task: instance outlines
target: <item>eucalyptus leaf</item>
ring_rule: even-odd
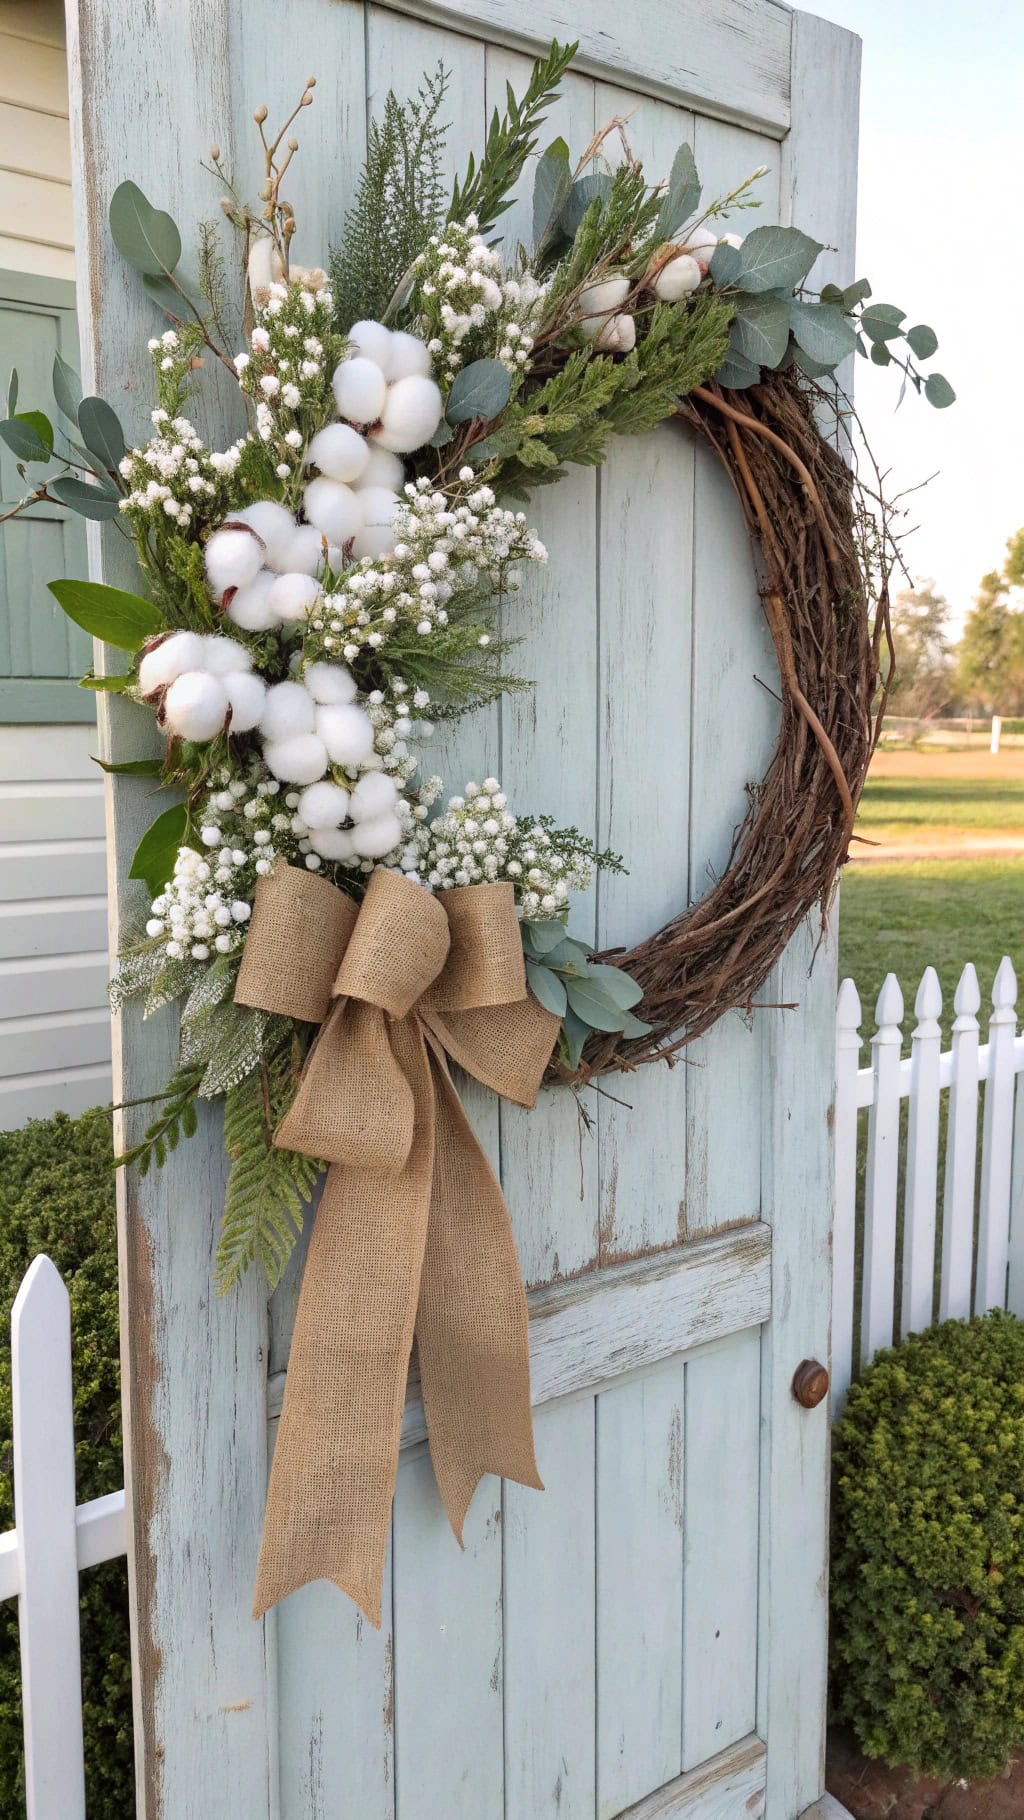
[[[589,950],[581,944],[567,937],[544,957],[546,966],[583,977],[587,974],[589,965]]]
[[[722,241],[714,249],[709,265],[709,273],[716,285],[725,286],[732,284],[737,278],[741,270],[742,262],[740,250]]]
[[[78,422],[78,409],[82,396],[81,382],[77,374],[58,352],[54,357],[52,373],[52,384],[55,400],[61,413],[77,426]]]
[[[913,353],[919,359],[928,359],[937,351],[938,339],[933,329],[926,324],[918,324],[906,331],[905,338]]]
[[[450,424],[461,424],[477,418],[489,420],[500,414],[510,398],[511,376],[498,359],[486,358],[472,363],[458,373],[449,394],[446,410],[446,416]]]
[[[744,291],[756,293],[783,286],[792,291],[806,277],[822,248],[820,244],[796,228],[765,226],[755,229],[746,236],[740,249],[741,265],[737,281]]]
[[[97,583],[74,579],[64,579],[47,584],[49,589],[67,616],[93,636],[116,647],[133,652],[138,649],[146,638],[163,629],[163,622],[157,607],[137,595]]]
[[[801,348],[794,340],[791,344],[791,353],[794,364],[809,377],[816,379],[822,379],[834,373],[834,365],[830,363],[821,363],[816,361]]]
[[[134,854],[128,875],[131,879],[143,879],[155,897],[172,876],[178,851],[185,841],[189,817],[184,803],[175,805],[162,813],[143,836]]]
[[[955,401],[956,395],[954,390],[946,378],[941,374],[936,372],[929,375],[926,380],[924,389],[927,400],[934,407],[940,409],[948,407]]]
[[[879,304],[872,304],[861,311],[858,321],[858,327],[874,342],[882,342],[899,338],[903,331],[901,326],[905,318],[905,313],[894,306]]]
[[[692,150],[688,143],[682,142],[676,154],[671,168],[667,190],[656,221],[655,234],[658,239],[669,240],[698,208],[701,197],[701,187]]]
[[[774,369],[784,357],[789,343],[790,321],[790,308],[783,299],[766,296],[744,296],[739,297],[730,337],[731,348],[752,365]]]
[[[606,173],[594,173],[579,178],[573,185],[558,218],[558,226],[568,239],[573,239],[589,207],[597,200],[606,201],[611,191],[612,177]]]
[[[9,418],[15,417],[19,390],[19,380],[17,368],[12,367],[9,378],[7,392],[7,414]]]
[[[621,1028],[624,1013],[600,987],[587,980],[571,978],[565,981],[569,1004],[576,1014],[593,1028],[605,1032],[618,1032]]]
[[[559,1041],[559,1052],[569,1070],[575,1070],[579,1063],[584,1045],[592,1032],[592,1027],[579,1017],[569,1005],[564,1015],[562,1031]]]
[[[532,223],[534,250],[538,249],[561,213],[572,187],[572,179],[569,150],[565,140],[559,137],[546,149],[538,162],[534,181]]]
[[[78,414],[78,424],[84,442],[90,454],[108,472],[115,471],[126,450],[124,435],[118,418],[111,406],[98,396],[81,399]]]
[[[556,948],[566,937],[566,928],[564,922],[557,917],[530,922],[521,922],[520,929],[524,948],[537,954],[545,954]]]
[[[542,1006],[560,1018],[564,1015],[567,1005],[566,987],[558,974],[547,967],[528,960],[526,964],[527,981],[532,992]]]
[[[163,760],[159,758],[142,759],[117,763],[107,761],[93,755],[92,759],[106,774],[111,774],[150,777],[159,777],[163,770]]]
[[[822,288],[819,301],[825,304],[844,306],[844,292],[842,288],[832,283],[828,283]]]
[[[869,298],[872,294],[870,283],[865,279],[858,279],[844,289],[842,296],[843,307],[848,311],[852,310],[855,306]]]
[[[650,1033],[652,1026],[643,1020],[635,1017],[630,1011],[623,1012],[621,1027],[621,1034],[631,1037],[642,1036]]]
[[[119,516],[119,496],[115,489],[85,482],[74,476],[63,476],[47,483],[49,493],[80,516],[95,521],[109,521]]]
[[[884,367],[890,364],[892,356],[888,347],[884,342],[876,342],[871,345],[870,358],[873,364]]]
[[[620,1009],[627,1010],[641,1001],[643,997],[643,988],[623,969],[606,964],[592,962],[589,967],[588,977],[594,980]]]
[[[128,180],[121,183],[112,195],[109,211],[110,228],[116,246],[127,263],[144,275],[170,275],[181,258],[182,245],[179,230],[170,215],[155,208],[134,182]]]
[[[428,446],[440,449],[445,446],[452,440],[453,430],[448,422],[443,419],[434,434],[430,439]]]
[[[816,362],[831,368],[856,350],[856,332],[840,309],[830,304],[793,301],[790,307],[789,316],[794,336],[799,346]]]
[[[143,282],[146,290],[157,305],[168,315],[179,321],[183,321],[192,314],[202,315],[206,309],[205,301],[194,287],[178,276],[169,277],[162,272],[158,274],[143,274]]]
[[[46,463],[52,458],[52,430],[48,441],[41,436],[32,419],[42,417],[42,413],[25,413],[0,421],[0,437],[20,461]],[[48,421],[42,418],[44,424]]]
[[[730,350],[725,360],[714,376],[721,387],[731,390],[742,390],[759,382],[761,377],[760,368],[747,361],[734,350]]]

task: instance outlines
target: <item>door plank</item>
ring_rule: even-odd
[[[759,1820],[765,1810],[766,1749],[760,1739],[752,1735],[647,1797],[619,1816],[617,1820]],[[802,1820],[812,1820],[809,1813]]]

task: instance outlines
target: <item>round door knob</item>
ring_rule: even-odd
[[[797,1402],[802,1406],[809,1409],[817,1407],[827,1395],[830,1381],[828,1371],[818,1360],[806,1359],[800,1363],[795,1372],[792,1383],[792,1393]]]

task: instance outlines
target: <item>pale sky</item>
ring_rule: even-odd
[[[958,394],[955,405],[938,413],[909,390],[897,416],[893,414],[900,375],[856,361],[857,398],[871,441],[899,488],[939,473],[914,505],[918,530],[905,551],[914,578],[933,577],[961,620],[985,571],[1000,566],[1007,537],[1024,523],[1024,33],[1024,4],[1013,0],[804,0],[807,8],[857,33],[863,46],[857,275],[870,278],[875,298],[907,310],[909,323],[928,322],[939,336],[939,351],[925,367],[943,371]]]

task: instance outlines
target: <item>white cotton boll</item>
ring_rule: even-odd
[[[358,355],[342,362],[335,370],[332,382],[338,415],[354,424],[373,424],[380,418],[387,394],[387,382],[381,369],[374,361]]]
[[[203,671],[191,671],[180,676],[171,684],[165,699],[165,715],[167,728],[173,733],[191,741],[204,742],[214,738],[223,728],[228,709],[228,695],[222,680]]]
[[[364,523],[353,539],[353,555],[357,558],[367,557],[374,558],[388,553],[395,548],[395,537],[392,525],[393,516],[400,503],[398,494],[385,487],[363,487],[358,496],[363,513]]]
[[[357,690],[356,682],[349,670],[343,665],[320,662],[308,666],[303,677],[304,686],[318,705],[344,705],[354,700]]]
[[[311,732],[265,744],[263,756],[268,767],[280,781],[302,785],[312,784],[323,776],[328,767],[328,755],[322,740]]]
[[[372,319],[364,319],[354,324],[347,333],[347,339],[357,356],[364,357],[379,367],[387,381],[397,376],[392,369],[394,335],[384,324]]]
[[[232,514],[232,522],[238,521],[250,526],[262,540],[265,547],[263,562],[272,566],[283,551],[296,528],[292,514],[279,502],[271,500],[262,500],[255,502],[241,510]]]
[[[398,789],[394,779],[382,772],[365,772],[360,778],[351,793],[350,811],[353,821],[362,821],[375,818],[393,810],[398,798]]]
[[[247,271],[250,290],[255,297],[260,297],[269,292],[271,284],[282,280],[284,276],[284,265],[273,239],[269,234],[262,234],[252,240],[247,265]]]
[[[721,236],[719,244],[725,244],[737,250],[743,245],[743,237],[735,233],[729,233]]]
[[[266,739],[272,742],[278,742],[313,733],[315,722],[315,707],[312,698],[301,683],[285,681],[274,685],[268,689],[260,722],[261,731]]]
[[[270,565],[282,573],[300,572],[307,575],[316,576],[322,571],[324,534],[311,525],[304,525],[296,528],[280,562]]]
[[[363,522],[363,511],[358,496],[344,483],[322,476],[313,480],[306,486],[304,494],[304,510],[311,524],[334,544],[343,545],[357,533]]]
[[[171,634],[142,658],[139,669],[139,686],[142,693],[147,695],[159,688],[170,684],[186,671],[203,669],[203,639],[197,634],[183,631]]]
[[[351,483],[359,481],[364,475],[370,459],[370,448],[364,438],[349,423],[334,423],[326,426],[312,438],[307,451],[307,465],[318,468],[323,475],[340,482]]]
[[[440,424],[443,413],[443,402],[439,387],[433,379],[415,374],[396,381],[388,390],[381,416],[381,429],[374,437],[384,448],[396,453],[411,453],[427,443]]]
[[[312,829],[332,828],[349,819],[350,797],[347,790],[331,782],[325,781],[314,783],[301,793],[297,813],[305,824]]]
[[[671,303],[677,302],[698,288],[702,276],[699,263],[688,253],[680,253],[663,265],[654,279],[653,287],[655,294],[660,301]]]
[[[202,640],[202,660],[199,667],[214,675],[222,676],[232,672],[247,671],[252,668],[252,657],[246,648],[237,641],[228,637],[213,634],[204,636]]]
[[[682,247],[699,265],[702,275],[706,273],[712,255],[720,237],[709,227],[699,226],[682,235]]]
[[[227,609],[227,618],[242,629],[252,632],[258,632],[270,629],[278,623],[277,616],[270,604],[270,595],[275,579],[272,571],[263,568],[250,583],[235,592]]]
[[[583,319],[579,326],[584,337],[589,340],[594,340],[606,325],[612,312],[625,301],[631,288],[631,280],[625,276],[619,275],[607,278],[585,289],[580,295],[579,306]]]
[[[262,541],[248,530],[221,528],[214,532],[207,543],[205,553],[205,569],[208,585],[215,600],[220,601],[227,588],[244,586],[254,578],[263,565],[264,555]]]
[[[230,732],[242,733],[252,731],[259,723],[265,703],[266,685],[261,677],[248,671],[240,671],[226,675],[222,680],[231,709]]]
[[[594,341],[594,347],[603,351],[615,353],[627,353],[636,346],[636,330],[634,318],[626,314],[619,314],[607,319]]]
[[[391,383],[414,375],[431,376],[433,369],[432,359],[426,344],[417,337],[404,331],[397,331],[391,334],[390,366],[387,375]]]
[[[402,838],[402,826],[396,814],[388,813],[356,824],[352,830],[354,852],[365,858],[378,859],[383,857],[399,844]]]
[[[356,851],[351,830],[337,828],[320,827],[311,829],[308,836],[310,845],[315,852],[330,861],[339,862],[352,858]]]
[[[354,704],[324,706],[316,711],[316,732],[326,747],[332,762],[348,768],[360,765],[373,747],[373,727],[365,711]]]
[[[369,460],[356,490],[360,493],[369,488],[382,488],[401,493],[405,480],[405,468],[398,456],[375,442],[367,445],[369,452]]]
[[[275,577],[270,594],[270,605],[276,620],[282,623],[304,622],[310,609],[320,596],[320,587],[315,578],[303,573],[288,573]]]

